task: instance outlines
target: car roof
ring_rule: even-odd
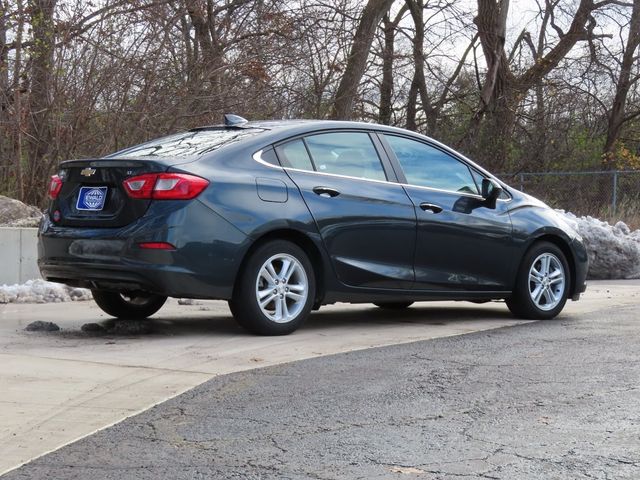
[[[334,128],[345,129],[370,129],[392,131],[407,133],[413,133],[404,129],[382,125],[375,123],[351,121],[335,120],[297,119],[287,119],[285,120],[256,120],[238,125],[226,125],[222,124],[207,126],[197,127],[191,130],[222,129],[261,129],[275,131],[305,130],[311,128],[311,130],[334,129]]]

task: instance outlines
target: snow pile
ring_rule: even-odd
[[[62,302],[91,300],[92,296],[90,290],[70,287],[65,285],[49,282],[39,279],[35,280],[30,280],[23,284],[7,285],[0,285],[0,304],[13,303],[58,303]]]
[[[578,217],[568,212],[560,211],[582,237],[588,252],[589,260],[589,266],[588,279],[640,279],[640,230],[631,231],[624,222],[620,221],[613,225],[589,216],[583,217]]]
[[[27,205],[17,200],[4,196],[0,195],[0,226],[25,227],[37,227],[41,217],[42,217],[42,212],[36,207]]]

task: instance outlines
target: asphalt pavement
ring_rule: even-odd
[[[305,479],[416,478],[439,479],[479,478],[500,479],[640,479],[640,305],[636,303],[578,315],[566,315],[555,321],[529,323],[463,335],[343,353],[219,376],[187,392],[113,426],[35,460],[3,476],[2,480],[25,479]]]

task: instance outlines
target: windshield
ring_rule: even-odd
[[[225,146],[256,135],[266,130],[255,128],[241,129],[221,129],[206,129],[190,131],[165,137],[119,151],[109,155],[104,158],[129,157],[148,157],[152,158],[165,157],[186,157],[199,156]]]

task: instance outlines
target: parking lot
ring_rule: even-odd
[[[518,348],[531,349],[528,343],[546,346],[565,324],[571,326],[570,336],[607,332],[606,322],[616,318],[626,325],[614,338],[634,338],[640,295],[639,281],[592,282],[582,301],[571,302],[557,321],[536,323],[540,328],[512,318],[500,302],[481,305],[447,302],[417,304],[405,312],[384,312],[370,305],[335,305],[316,312],[301,330],[288,337],[256,337],[245,334],[233,322],[223,302],[199,302],[194,305],[179,305],[174,301],[151,319],[151,334],[106,334],[80,331],[83,324],[108,319],[91,302],[39,305],[1,305],[0,316],[3,399],[0,417],[0,472],[11,470],[21,464],[138,413],[203,383],[198,389],[146,413],[164,418],[163,408],[193,409],[193,398],[204,417],[194,423],[219,433],[220,425],[227,425],[229,436],[224,442],[238,442],[251,428],[240,423],[232,428],[219,419],[239,414],[225,402],[235,397],[237,409],[255,409],[257,418],[264,414],[265,402],[292,402],[285,412],[279,434],[292,436],[299,427],[291,418],[301,418],[296,409],[302,408],[319,368],[338,369],[329,377],[325,399],[332,422],[345,421],[342,415],[356,407],[348,391],[344,397],[335,393],[346,386],[365,393],[375,383],[377,391],[393,391],[395,381],[401,384],[430,362],[446,362],[446,348],[451,348],[451,363],[460,355],[477,358],[479,367],[495,356],[517,354]],[[140,416],[61,450],[9,475],[18,478],[47,477],[54,463],[59,478],[75,478],[60,465],[79,467],[79,455],[95,454],[96,442],[102,447],[130,438]],[[235,386],[229,398],[214,393],[238,380],[231,375],[207,382],[221,375],[334,354],[421,341],[410,346],[361,352],[355,356],[334,356],[319,364],[315,361],[292,364],[277,383],[280,394],[267,389],[260,400],[253,380],[239,391]],[[446,388],[457,381],[443,368],[440,377],[423,378],[426,398],[419,389],[412,392],[412,402],[424,401],[435,392],[445,411],[449,395],[477,395],[479,386]],[[604,355],[595,335],[591,341],[559,353],[541,348],[528,354],[544,366],[546,353],[552,361],[596,363],[598,355]],[[426,474],[425,461],[411,462],[397,458],[369,462],[370,477],[392,473]],[[500,328],[515,327],[500,330],[506,350],[495,339],[477,351],[470,343],[467,354],[463,344],[428,340]],[[244,456],[229,458],[220,448],[215,470],[202,467],[207,474],[238,475],[242,470],[237,464],[248,461]],[[140,443],[125,456],[148,459],[137,462],[148,467],[157,463],[147,449],[150,439],[162,435],[145,430],[134,435]],[[625,449],[631,449],[629,458],[620,456],[621,461],[637,467],[638,440],[636,423],[628,417]],[[504,389],[506,407],[510,397],[526,394],[512,389],[514,372],[508,373],[504,385],[499,380],[500,368],[493,368],[492,389]],[[411,446],[411,434],[393,440],[389,427],[375,433],[376,438],[388,435],[393,446],[379,447],[392,453],[398,445],[407,444],[407,455],[421,443]],[[35,320],[55,321],[62,329],[58,332],[23,332],[25,326]],[[291,457],[290,477],[307,477],[310,471],[299,466],[307,462],[300,451]],[[257,477],[276,470],[268,461],[250,469]],[[330,465],[342,465],[343,460],[329,458],[325,478],[341,478]],[[167,428],[180,428],[193,422],[193,415],[173,420]],[[210,397],[210,408],[229,409],[229,415],[216,417],[203,408]],[[193,478],[193,468],[173,471],[172,478]],[[184,463],[197,447],[197,441],[188,448],[178,448]],[[543,404],[552,403],[554,391],[541,386]],[[436,356],[414,356],[429,345],[434,345]],[[362,415],[374,414],[378,406],[364,402]],[[260,369],[255,375],[277,376],[280,370]],[[101,463],[111,464],[108,448],[98,455]],[[100,469],[90,472],[74,469],[79,478],[88,478]],[[251,448],[260,457],[264,441],[256,441]],[[621,347],[619,354],[628,354],[636,342]],[[323,462],[316,459],[312,471],[319,475]],[[627,397],[620,407],[623,414],[631,403]],[[403,370],[401,366],[412,362],[414,370]],[[637,356],[626,363],[637,368]],[[475,335],[474,342],[493,337]],[[446,432],[442,431],[440,442],[446,444]],[[602,425],[602,419],[592,418],[595,425]],[[307,418],[307,427],[319,419]],[[311,397],[311,405],[324,401]],[[390,409],[399,398],[388,400]],[[298,450],[291,445],[279,451]],[[110,435],[122,435],[117,442]],[[185,439],[194,433],[182,432]],[[568,382],[560,377],[552,382]],[[264,377],[256,382],[264,386]],[[608,339],[607,348],[615,343]]]

